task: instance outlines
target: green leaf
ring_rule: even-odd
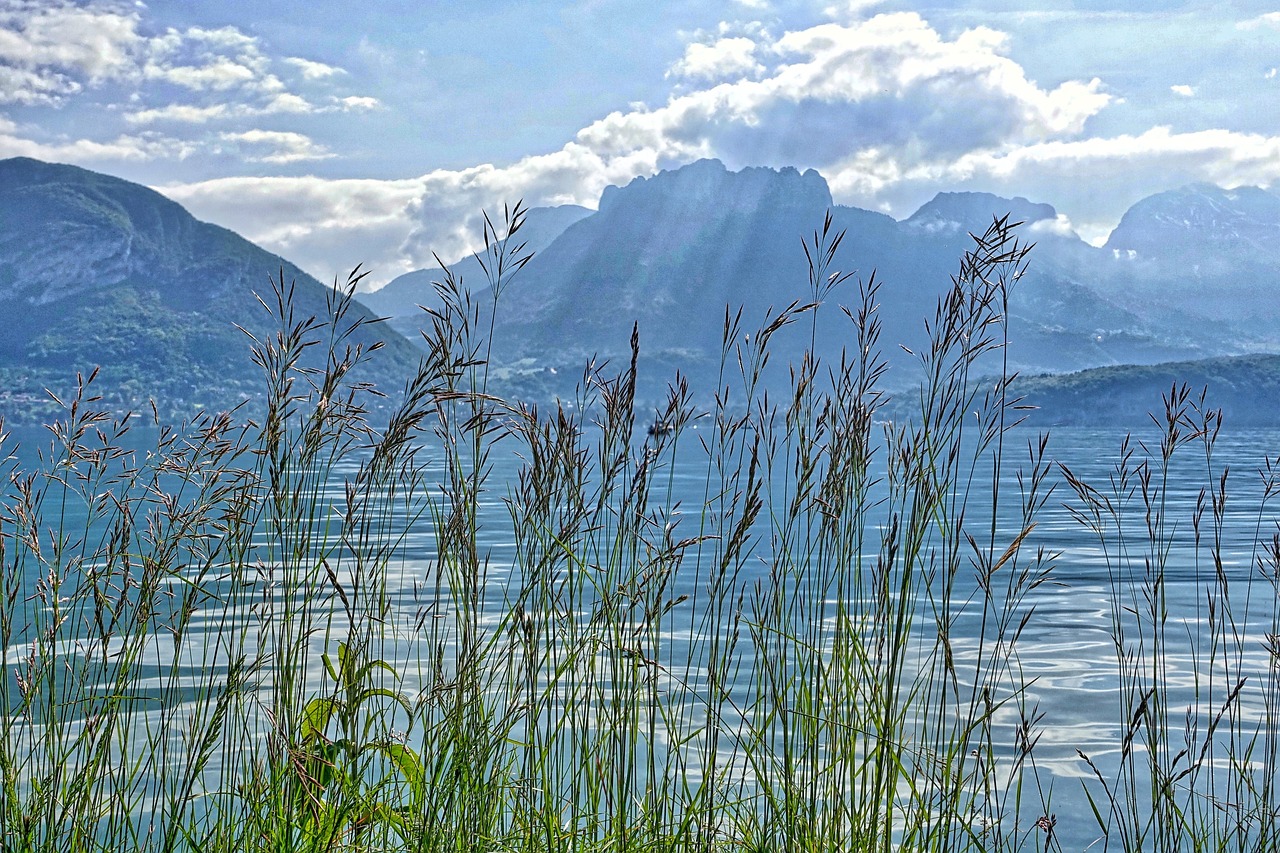
[[[303,714],[299,724],[299,734],[303,742],[310,742],[323,737],[328,725],[340,703],[334,698],[318,698],[312,700],[305,706]]]
[[[347,775],[339,763],[342,756],[343,744],[339,742],[330,744],[321,744],[313,757],[310,769],[316,782],[322,787],[326,787],[336,782],[345,785],[348,779]]]
[[[411,710],[408,700],[402,695],[386,688],[371,688],[360,694],[359,700],[361,705],[375,697],[383,697],[391,700],[404,708],[407,712]]]
[[[381,669],[387,671],[398,681],[400,676],[393,666],[383,660],[375,660],[367,663],[357,672],[357,680],[363,681],[368,680],[375,669]]]
[[[386,757],[395,765],[397,769],[409,784],[415,802],[421,802],[425,797],[425,773],[420,759],[415,751],[399,743],[392,743],[383,746],[381,750]]]

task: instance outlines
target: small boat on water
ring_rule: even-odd
[[[666,420],[658,419],[648,427],[648,435],[656,437],[664,437],[670,434],[674,431],[674,425]]]

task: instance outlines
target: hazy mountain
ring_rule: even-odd
[[[606,190],[597,211],[575,221],[545,247],[504,294],[497,316],[496,356],[532,376],[552,370],[566,382],[589,356],[624,358],[632,323],[637,323],[655,394],[677,367],[709,388],[718,369],[725,305],[744,306],[744,332],[774,309],[811,298],[802,240],[819,228],[828,209],[846,236],[833,267],[878,277],[883,350],[897,364],[889,382],[903,387],[914,382],[913,361],[897,345],[918,349],[924,341],[924,323],[973,240],[998,215],[1020,222],[1023,242],[1036,242],[1029,270],[1014,289],[1010,308],[1011,366],[1026,372],[1055,372],[1122,363],[1150,363],[1262,351],[1280,345],[1274,326],[1238,320],[1237,312],[1206,308],[1204,293],[1170,298],[1183,290],[1165,281],[1164,267],[1117,246],[1092,247],[1065,228],[1051,205],[978,193],[941,193],[901,223],[879,213],[832,204],[825,180],[815,172],[751,168],[732,173],[717,161],[703,161]],[[776,356],[785,370],[787,346],[797,350],[812,330],[822,352],[833,359],[850,340],[851,328],[836,306],[856,301],[856,284],[831,296],[816,329],[806,328]],[[1280,263],[1254,270],[1251,300],[1280,291]],[[1262,190],[1232,194],[1254,206],[1253,223],[1270,215]],[[422,321],[419,311],[392,312],[398,329],[411,334]],[[396,295],[403,306],[434,299],[427,287],[407,288]],[[1139,204],[1117,231],[1117,242],[1148,218]],[[1208,237],[1198,251],[1212,255],[1216,242]]]
[[[1280,264],[1280,197],[1256,187],[1245,187],[1229,190],[1201,183],[1147,197],[1131,207],[1109,237],[1105,247],[1123,253],[1134,252],[1139,259],[1184,264],[1191,267],[1215,263],[1224,267],[1242,262]]]
[[[1245,339],[1275,339],[1280,317],[1276,283],[1280,276],[1280,198],[1261,189],[1246,187],[1229,190],[1206,184],[1197,184],[1142,199],[1126,213],[1105,246],[1128,267],[1128,295],[1133,303],[1175,303],[1201,318],[1230,324],[1233,333]]]
[[[360,301],[378,315],[390,317],[413,316],[421,304],[431,299],[434,282],[443,281],[444,271],[437,266],[397,276],[377,291],[359,294]],[[525,252],[541,252],[572,224],[592,213],[589,209],[574,204],[546,208],[534,208],[529,210],[518,233],[517,243],[523,243]],[[487,286],[487,276],[474,254],[450,266],[450,271],[466,289],[482,289]]]
[[[143,408],[151,396],[175,413],[188,413],[197,405],[227,407],[263,388],[259,369],[250,362],[250,341],[235,323],[261,337],[276,328],[254,294],[271,303],[271,276],[295,283],[294,309],[299,317],[324,316],[330,290],[288,262],[261,249],[228,230],[195,220],[185,209],[146,187],[75,167],[19,158],[0,161],[0,395],[0,410],[13,418],[25,408],[47,398],[45,387],[64,394],[76,375],[102,367],[96,391],[117,408]],[[350,340],[369,346],[381,338],[387,346],[364,376],[397,391],[420,356],[408,342],[383,325],[373,324],[357,329]],[[373,317],[358,303],[347,320]]]
[[[902,222],[905,227],[927,233],[965,236],[972,231],[984,229],[994,215],[1009,214],[1011,222],[1033,223],[1056,219],[1058,213],[1051,205],[1030,202],[1022,197],[1006,199],[988,193],[970,192],[942,192]]]

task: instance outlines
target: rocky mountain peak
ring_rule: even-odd
[[[1154,258],[1178,256],[1193,248],[1197,251],[1220,255],[1231,253],[1239,260],[1254,257],[1280,259],[1280,197],[1260,188],[1247,186],[1228,189],[1205,183],[1196,183],[1141,199],[1128,210],[1108,239],[1107,248]]]
[[[941,235],[964,234],[968,232],[980,233],[990,224],[993,218],[1008,214],[1012,222],[1032,223],[1043,220],[1054,220],[1057,216],[1056,210],[1049,204],[1032,202],[1021,196],[1009,199],[985,192],[941,192],[904,221],[905,225],[915,230]]]
[[[765,205],[825,209],[833,205],[831,194],[825,179],[814,170],[800,171],[791,166],[776,170],[766,167],[748,167],[736,172],[728,170],[718,159],[703,159],[674,170],[663,171],[651,177],[637,177],[624,187],[606,187],[598,208],[603,214],[623,203],[630,207],[647,206],[656,202],[688,209],[719,209],[727,212],[750,213]]]

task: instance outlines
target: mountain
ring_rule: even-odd
[[[634,180],[625,188],[611,187],[602,195],[598,211],[556,239],[522,274],[523,281],[508,291],[509,300],[498,320],[518,334],[521,354],[559,342],[575,342],[580,351],[593,351],[615,341],[625,345],[633,322],[639,321],[645,344],[658,349],[680,349],[703,342],[689,333],[698,322],[709,324],[718,339],[725,305],[745,303],[782,306],[806,294],[794,286],[796,270],[804,271],[801,237],[819,223],[832,202],[826,183],[816,172],[754,168],[731,174],[717,161],[702,161],[676,171]]]
[[[1160,193],[1139,201],[1126,213],[1104,246],[1128,266],[1129,292],[1133,302],[1174,302],[1209,320],[1231,324],[1236,334],[1248,337],[1273,337],[1280,322],[1280,300],[1276,299],[1277,272],[1280,268],[1280,197],[1253,186],[1228,190],[1205,184],[1195,184],[1176,190]]]
[[[907,227],[934,234],[966,235],[971,231],[984,229],[994,215],[1009,215],[1012,222],[1032,223],[1056,220],[1057,211],[1049,204],[1033,203],[1022,197],[1006,199],[988,193],[970,192],[941,192],[902,223]]]
[[[628,359],[632,325],[640,330],[640,400],[657,402],[678,370],[704,399],[714,392],[721,372],[726,310],[743,312],[733,345],[788,304],[813,300],[805,248],[828,215],[844,237],[831,268],[857,274],[816,313],[778,332],[766,381],[784,383],[794,357],[812,342],[829,365],[850,349],[854,330],[839,306],[857,303],[857,282],[875,274],[890,390],[916,385],[926,322],[972,241],[997,215],[1021,220],[1020,238],[1037,244],[1008,304],[1009,368],[1028,376],[1110,366],[1115,369],[1078,378],[1024,380],[1034,394],[1051,394],[1058,411],[1084,412],[1086,400],[1070,389],[1080,382],[1095,410],[1116,417],[1152,390],[1120,366],[1180,363],[1280,350],[1280,200],[1263,190],[1194,185],[1134,204],[1104,247],[1092,247],[1067,230],[1052,205],[979,193],[941,193],[902,222],[880,213],[833,204],[827,184],[817,172],[753,167],[735,172],[710,159],[605,190],[596,212],[570,207],[531,210],[519,238],[538,253],[504,292],[496,311],[491,373],[498,393],[534,399],[571,395],[584,363]],[[198,405],[223,408],[255,394],[263,385],[241,326],[260,338],[273,329],[254,292],[270,297],[270,276],[296,282],[293,305],[298,316],[323,315],[332,291],[288,263],[222,228],[196,221],[184,209],[145,187],[77,168],[19,158],[0,162],[0,414],[40,416],[45,387],[63,395],[77,374],[102,365],[97,391],[115,408],[142,408],[153,396],[180,416]],[[438,297],[428,283],[441,272],[428,269],[361,298],[392,320],[378,325],[362,306],[352,306],[353,343],[386,345],[364,377],[394,392],[421,356],[413,345],[425,318],[415,304],[433,305]],[[1270,388],[1269,379],[1246,359],[1187,373],[1235,388]],[[493,299],[476,260],[458,264],[486,328]],[[731,347],[727,367],[737,369]]]
[[[397,277],[376,291],[360,294],[359,300],[371,310],[382,316],[395,317],[412,316],[419,310],[417,306],[432,295],[434,282],[443,281],[444,271],[438,267],[412,271]],[[528,211],[516,242],[522,243],[526,252],[541,252],[571,225],[592,213],[589,209],[575,205],[534,208]],[[487,283],[487,277],[479,261],[473,254],[450,266],[450,272],[468,289],[482,289]]]
[[[1013,290],[1009,306],[1010,368],[1028,373],[1061,372],[1105,365],[1166,362],[1280,349],[1280,327],[1242,320],[1234,313],[1205,307],[1203,298],[1170,285],[1163,267],[1111,246],[1097,249],[1066,230],[1052,205],[979,193],[941,193],[903,221],[854,207],[834,206],[825,180],[814,171],[758,168],[730,171],[717,161],[705,160],[605,190],[597,211],[574,221],[535,256],[506,291],[497,310],[494,356],[504,369],[525,379],[528,394],[565,393],[587,359],[625,359],[632,325],[638,325],[648,394],[659,395],[677,368],[703,389],[715,387],[726,305],[744,308],[744,333],[774,309],[812,298],[802,240],[820,226],[828,210],[845,237],[832,267],[880,280],[879,313],[883,326],[882,349],[893,363],[889,385],[906,388],[918,380],[916,361],[897,346],[918,350],[924,342],[924,324],[973,241],[998,215],[1019,222],[1022,242],[1036,242],[1029,268]],[[836,359],[852,338],[850,324],[837,307],[857,300],[855,282],[830,296],[817,324],[779,336],[776,370],[784,378],[789,354],[814,339],[825,358]],[[413,339],[423,319],[414,303],[431,304],[435,297],[428,287],[401,290],[391,324]],[[1280,293],[1280,264],[1254,269],[1252,299]],[[1256,204],[1258,218],[1267,213],[1258,192],[1235,194]],[[1200,251],[1212,257],[1215,243],[1209,239]],[[1139,204],[1129,225],[1142,221]]]
[[[569,393],[585,361],[627,358],[632,325],[639,323],[642,354],[650,397],[659,395],[678,367],[709,392],[714,385],[726,305],[784,306],[806,294],[807,280],[801,237],[820,223],[832,201],[826,183],[817,173],[758,168],[729,173],[718,161],[709,160],[605,190],[597,210],[568,227],[525,267],[504,294],[496,318],[495,360],[514,369],[519,393]],[[425,319],[416,308],[392,319],[392,325],[412,339]],[[435,294],[423,287],[414,301],[433,305]],[[887,224],[893,220],[878,214],[866,214]],[[483,293],[476,297],[481,305],[491,304]]]
[[[171,414],[190,414],[197,406],[226,407],[253,396],[263,387],[261,372],[250,360],[250,341],[237,324],[262,339],[276,328],[254,293],[272,304],[271,276],[294,284],[293,307],[298,317],[325,316],[332,291],[288,262],[223,228],[196,220],[180,205],[141,185],[75,167],[16,157],[0,163],[0,410],[11,418],[45,412],[46,388],[63,395],[74,384],[75,375],[102,368],[94,390],[117,409],[144,409],[152,397]],[[355,328],[349,341],[368,347],[381,340],[385,348],[361,377],[397,391],[420,358],[414,347],[390,329],[371,323]],[[375,319],[357,303],[345,321],[350,325]]]
[[[1229,190],[1208,184],[1200,183],[1150,196],[1134,204],[1125,214],[1108,239],[1105,248],[1121,253],[1132,253],[1141,259],[1181,264],[1190,267],[1216,262],[1224,266],[1241,262],[1280,265],[1280,197],[1257,187],[1245,187]]]

